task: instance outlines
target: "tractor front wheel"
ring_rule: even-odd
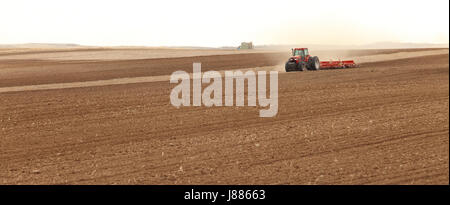
[[[297,70],[301,71],[305,71],[307,69],[305,63],[303,62],[299,62],[297,66]]]

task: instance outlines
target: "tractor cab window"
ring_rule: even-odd
[[[309,55],[308,50],[304,50],[304,55],[307,56]]]
[[[304,57],[305,55],[304,50],[295,50],[294,52],[294,56],[299,56]]]

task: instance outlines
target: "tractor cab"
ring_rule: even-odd
[[[294,56],[298,56],[304,58],[308,56],[309,54],[308,49],[306,48],[294,48],[296,49],[292,49],[292,55]]]

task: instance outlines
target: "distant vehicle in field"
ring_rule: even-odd
[[[294,71],[317,70],[323,69],[342,68],[346,68],[357,67],[357,64],[352,60],[340,61],[325,61],[321,62],[317,56],[310,56],[308,48],[292,48],[292,57],[289,58],[285,65],[286,72]]]
[[[240,46],[237,48],[238,50],[243,49],[253,49],[254,47],[252,42],[242,42]]]

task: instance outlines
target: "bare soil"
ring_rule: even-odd
[[[260,107],[184,107],[177,109],[170,104],[169,94],[174,85],[165,81],[89,87],[0,93],[0,184],[449,184],[449,54],[365,63],[361,68],[287,73],[279,73],[279,112],[275,118],[259,118],[258,113]],[[246,54],[160,59],[82,62],[78,61],[0,60],[0,87],[49,83],[58,83],[130,77],[165,75],[181,68],[190,71],[193,61],[203,62],[204,70],[217,70],[277,65],[284,54],[272,53],[268,54]]]

